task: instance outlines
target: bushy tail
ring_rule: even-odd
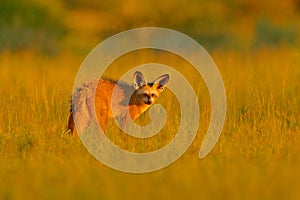
[[[93,92],[96,87],[97,83],[96,81],[90,81],[86,83],[82,85],[82,87],[76,90],[73,95],[71,102],[70,114],[68,122],[68,129],[72,132],[70,133],[75,133],[76,130],[80,132],[81,132],[87,129],[90,124],[91,118],[92,108],[91,101],[93,97]],[[76,122],[76,128],[75,125],[75,120]]]

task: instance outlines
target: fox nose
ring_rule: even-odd
[[[153,101],[149,100],[145,103],[148,105],[152,104],[152,102]]]

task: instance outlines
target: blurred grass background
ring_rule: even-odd
[[[167,199],[212,199],[299,199],[300,137],[299,87],[300,67],[299,34],[300,26],[300,0],[275,1],[237,0],[215,1],[193,1],[185,2],[174,0],[145,2],[134,0],[113,1],[75,0],[60,1],[20,0],[2,0],[0,4],[0,73],[1,77],[0,120],[0,199],[129,199],[133,198],[150,199],[156,198]],[[209,97],[205,86],[200,76],[191,77],[190,81],[199,97],[201,116],[200,126],[196,140],[182,158],[167,168],[153,173],[138,175],[126,174],[107,168],[94,159],[86,150],[79,140],[64,134],[69,108],[69,101],[76,72],[84,58],[94,46],[106,38],[121,31],[142,26],[160,26],[180,31],[192,37],[207,49],[219,68],[224,80],[228,101],[227,119],[219,141],[209,156],[201,160],[196,157],[209,122],[210,112]],[[177,68],[182,67],[182,74],[192,74],[191,69],[184,61],[166,53],[154,54],[141,52],[128,57],[121,57],[110,68],[112,75],[117,77],[121,75],[118,64],[124,68],[136,65],[153,59]],[[138,142],[126,138],[109,136],[115,143],[129,150],[140,151],[159,147],[171,138],[177,124],[176,120],[167,123],[164,131],[156,140]],[[168,102],[174,97],[167,92],[159,101],[170,110],[174,109]],[[140,118],[147,121],[147,114]]]
[[[133,28],[145,26],[160,26],[180,31],[192,37],[203,45],[207,50],[224,49],[243,51],[254,48],[265,47],[277,47],[281,45],[295,46],[299,44],[299,15],[300,5],[299,0],[289,0],[275,3],[269,0],[263,2],[247,0],[205,1],[206,0],[185,2],[168,0],[163,2],[141,2],[137,0],[114,1],[72,0],[61,1],[57,0],[50,1],[28,0],[2,0],[0,7],[1,18],[0,23],[1,33],[0,37],[1,51],[16,51],[32,49],[48,54],[64,50],[73,51],[85,54],[101,40],[122,31]]]

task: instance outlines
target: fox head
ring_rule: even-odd
[[[141,72],[137,71],[134,74],[134,85],[136,100],[137,100],[139,104],[146,104],[150,106],[151,105],[156,101],[160,94],[164,89],[165,84],[169,81],[169,75],[165,74],[159,77],[152,82],[148,83],[145,77]]]

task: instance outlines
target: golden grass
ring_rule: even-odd
[[[225,126],[219,141],[213,150],[205,159],[199,160],[197,156],[209,121],[210,111],[209,99],[205,88],[199,77],[191,80],[199,96],[201,116],[200,126],[197,137],[187,152],[176,162],[163,170],[146,174],[135,175],[118,172],[102,165],[89,154],[79,140],[64,134],[69,107],[68,102],[76,72],[83,58],[79,58],[66,54],[52,58],[41,56],[30,52],[0,55],[1,94],[0,101],[0,199],[127,199],[138,198],[153,199],[157,198],[174,199],[198,199],[202,198],[235,199],[299,199],[300,161],[299,157],[300,149],[300,104],[299,100],[300,54],[290,49],[274,49],[245,54],[233,52],[215,52],[212,56],[219,68],[223,77],[227,93],[228,109]],[[140,144],[136,142],[128,144],[130,149],[137,144],[142,151],[146,145],[151,148],[157,147],[155,141]],[[171,94],[161,96],[161,103],[166,103]],[[178,62],[171,59],[170,65]],[[166,125],[171,129],[172,125]]]

